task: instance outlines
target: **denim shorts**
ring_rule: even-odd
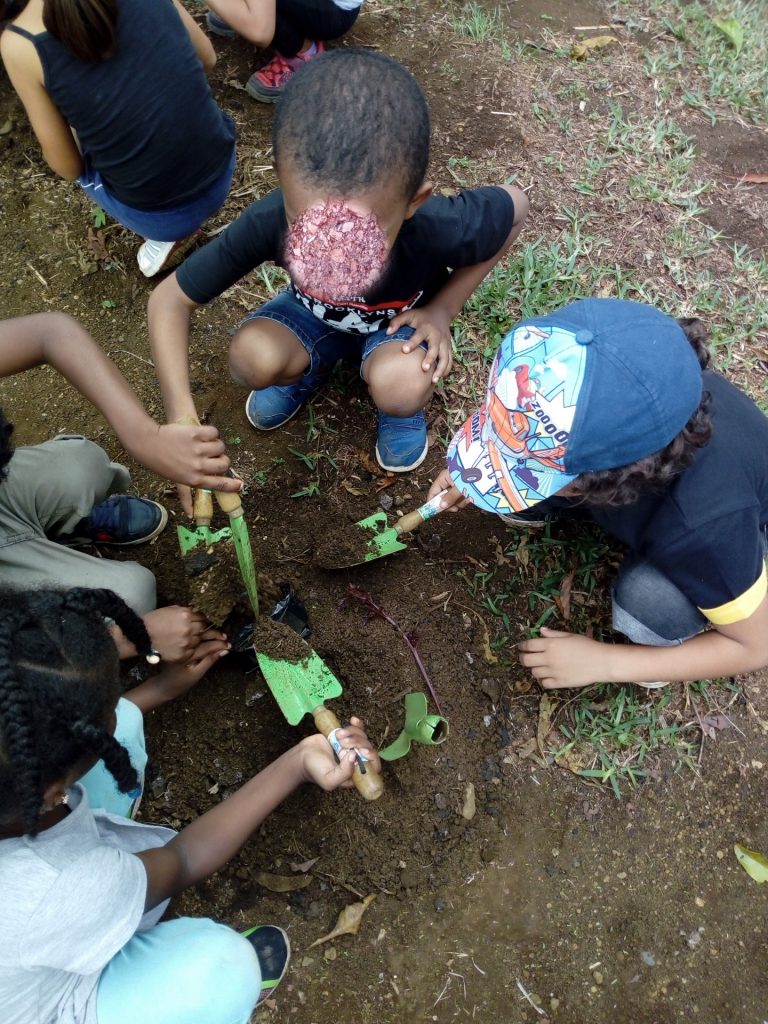
[[[262,318],[279,323],[291,331],[306,350],[310,358],[308,373],[315,373],[321,364],[332,365],[340,358],[359,365],[361,377],[363,364],[376,349],[385,343],[407,341],[413,334],[412,327],[404,326],[388,336],[386,327],[366,335],[339,330],[317,317],[286,289],[265,304],[246,316],[240,326],[257,319]],[[426,341],[419,346],[427,350]]]
[[[233,146],[232,154],[224,173],[200,195],[178,206],[155,210],[143,211],[127,206],[109,192],[104,184],[98,171],[94,170],[86,157],[84,174],[77,181],[91,200],[121,224],[143,237],[162,242],[174,242],[185,238],[195,232],[206,220],[220,209],[227,197],[234,172],[236,161],[236,152]]]

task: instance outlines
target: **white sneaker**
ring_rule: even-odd
[[[168,269],[182,258],[196,242],[200,233],[199,230],[186,238],[173,242],[163,242],[150,239],[146,239],[139,249],[137,255],[137,261],[140,270],[145,277],[153,277],[164,269]]]

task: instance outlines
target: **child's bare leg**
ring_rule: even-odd
[[[424,351],[420,346],[410,353],[402,353],[403,340],[397,340],[379,346],[364,363],[363,374],[374,402],[381,412],[393,417],[411,417],[424,408],[434,390],[430,372],[422,370]]]
[[[293,332],[278,322],[264,318],[256,318],[244,324],[235,335],[230,346],[229,361],[231,376],[237,383],[255,390],[260,390],[274,385],[283,386],[297,383],[309,368],[310,362],[309,354]]]

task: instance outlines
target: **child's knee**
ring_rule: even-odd
[[[142,616],[156,608],[157,601],[155,577],[150,570],[135,562],[111,562],[110,569],[115,578],[107,580],[103,585],[111,589],[121,597],[137,615]]]
[[[246,1022],[258,1000],[261,987],[261,975],[257,956],[251,944],[235,930],[207,919],[188,920],[185,965],[174,980],[173,989],[186,1004],[188,1011],[179,1015],[180,1020],[200,1020],[210,1024],[231,1024],[238,1021]]]
[[[247,322],[235,335],[229,347],[229,367],[231,376],[236,383],[255,389],[261,389],[277,384],[284,384],[288,378],[299,376],[309,364],[309,356],[297,338],[280,325],[267,320]],[[285,331],[288,335],[287,339],[281,338],[275,328]]]
[[[380,411],[393,416],[410,416],[422,409],[434,390],[430,374],[423,371],[421,367],[424,353],[421,348],[407,354],[399,350],[400,342],[386,348],[397,347],[397,351],[388,351],[384,348],[377,349],[369,359],[365,374],[371,397]]]

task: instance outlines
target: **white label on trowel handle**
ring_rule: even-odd
[[[447,489],[440,492],[433,498],[418,509],[419,514],[425,522],[443,510],[442,500],[447,491]]]
[[[341,761],[342,753],[347,750],[352,750],[357,756],[358,764],[362,764],[367,763],[368,759],[355,748],[346,748],[342,746],[337,737],[338,729],[334,729],[328,734],[327,739],[339,760]]]

